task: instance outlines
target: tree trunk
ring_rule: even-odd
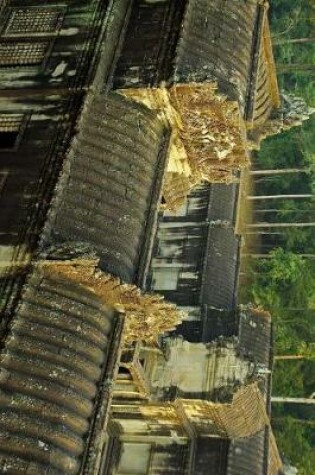
[[[274,360],[293,360],[299,360],[306,359],[306,356],[304,355],[278,355],[274,357]]]
[[[249,195],[248,194],[247,199],[252,201],[255,200],[255,201],[262,200],[268,200],[287,199],[299,199],[312,198],[313,194],[292,194],[290,195]]]
[[[278,208],[277,209],[273,208],[266,208],[262,209],[256,209],[255,208],[254,213],[267,213],[272,212],[276,213],[284,211],[287,212],[291,212],[304,213],[309,212],[314,210],[312,209],[304,209],[306,210],[300,209],[287,209],[283,210]]]
[[[307,37],[309,38],[294,38],[286,39],[284,38],[276,40],[273,40],[273,46],[285,44],[292,44],[307,43],[311,43],[315,42],[315,38],[311,37]]]
[[[299,311],[309,313],[315,316],[315,309],[311,308],[299,307],[288,307],[287,306],[286,311]],[[283,307],[278,307],[281,308]]]
[[[307,425],[313,427],[315,426],[315,421],[311,420],[300,419],[292,418],[291,416],[290,420],[292,420],[296,423],[302,424],[303,425]],[[277,418],[272,418],[272,423],[277,424],[285,424],[287,421],[285,417],[275,417]]]
[[[248,174],[255,176],[272,175],[276,175],[293,173],[297,173],[302,172],[306,173],[310,172],[310,168],[283,168],[285,169],[280,169],[260,170],[251,170]]]
[[[283,235],[283,232],[271,232],[262,230],[259,230],[255,231],[246,231],[241,234],[245,235]]]
[[[302,398],[284,397],[271,397],[271,402],[274,403],[293,404],[315,404],[315,399],[309,398]]]
[[[274,257],[269,253],[265,254],[261,253],[242,253],[242,256],[250,257],[255,258],[270,259]],[[299,257],[304,258],[308,258],[313,259],[315,258],[315,254],[306,254],[294,253],[297,254]],[[271,247],[272,250],[275,247]]]
[[[297,228],[310,227],[314,227],[315,223],[314,222],[306,223],[278,223],[272,222],[274,223],[259,222],[261,223],[248,224],[247,227],[252,229],[257,228],[278,228],[276,227],[283,228],[288,228],[293,227]]]
[[[277,73],[280,74],[296,72],[301,73],[306,73],[315,72],[315,67],[313,64],[307,63],[296,63],[286,64],[280,63],[282,64],[277,64]]]

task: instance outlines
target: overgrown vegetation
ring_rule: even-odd
[[[311,119],[304,122],[302,126],[266,140],[254,158],[254,169],[273,170],[291,169],[291,172],[257,176],[255,180],[255,193],[262,196],[292,195],[292,198],[261,199],[255,202],[254,217],[255,222],[282,223],[292,223],[290,227],[272,227],[264,234],[259,235],[260,248],[258,252],[265,258],[253,258],[251,265],[252,283],[247,290],[246,298],[271,310],[275,327],[276,354],[291,357],[276,360],[273,381],[273,394],[279,396],[309,398],[315,391],[315,251],[315,227],[307,227],[304,223],[314,223],[314,176],[315,154],[314,114]],[[271,5],[271,24],[280,89],[304,98],[310,107],[315,107],[315,43],[314,32],[315,6],[313,0],[272,0]],[[310,475],[314,473],[315,459],[315,405],[289,404],[274,404],[272,421],[280,449],[298,468],[300,475]],[[298,198],[293,195],[306,195]]]

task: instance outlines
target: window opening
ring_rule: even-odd
[[[0,149],[4,150],[13,148],[16,146],[18,137],[20,132],[24,116],[21,114],[0,114]]]
[[[121,454],[118,472],[119,475],[147,475],[150,462],[151,444],[141,443],[124,443],[122,446],[122,452]]]
[[[178,285],[178,281],[180,269],[178,268],[161,268],[159,269],[154,269],[153,274],[152,290],[176,290]]]
[[[146,360],[144,357],[139,359],[139,363],[144,371],[145,371],[146,367]]]
[[[10,35],[22,34],[29,33],[33,34],[42,33],[54,33],[61,25],[63,15],[60,10],[45,8],[17,8],[11,10],[11,14],[7,23],[5,34]]]
[[[130,371],[125,367],[121,366],[119,368],[119,374],[121,374],[130,375]]]
[[[14,66],[33,65],[37,65],[42,63],[49,45],[49,42],[45,41],[40,42],[4,42],[0,43],[0,66]]]
[[[2,190],[3,190],[8,176],[8,172],[0,172],[0,196],[2,192]]]

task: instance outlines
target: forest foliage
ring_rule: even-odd
[[[309,397],[315,392],[315,234],[315,227],[300,227],[298,223],[314,223],[314,217],[315,127],[315,114],[301,126],[267,139],[253,158],[253,168],[257,170],[280,170],[291,168],[295,172],[255,177],[255,193],[262,196],[271,195],[293,195],[286,199],[261,199],[255,202],[253,216],[254,222],[297,223],[291,227],[276,229],[260,238],[260,253],[267,256],[262,259],[253,259],[250,267],[251,283],[247,289],[246,298],[268,309],[272,313],[275,331],[275,355],[297,356],[296,359],[276,360],[273,375],[273,394],[278,396]],[[314,86],[315,72],[315,3],[311,0],[272,0],[270,10],[271,28],[280,90],[303,98],[310,107],[315,107],[315,90]],[[315,405],[305,405],[273,404],[272,421],[280,449],[299,470],[299,475],[310,475],[314,473],[315,459]],[[309,196],[302,199],[294,198],[296,194]]]

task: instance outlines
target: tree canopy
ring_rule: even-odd
[[[273,315],[276,355],[299,356],[295,359],[276,359],[273,375],[273,394],[278,396],[309,397],[315,392],[315,272],[315,227],[299,227],[298,223],[314,223],[315,209],[314,201],[315,139],[315,114],[303,125],[269,138],[262,143],[261,150],[253,155],[253,169],[258,170],[283,170],[279,173],[259,174],[253,177],[254,194],[260,196],[277,196],[277,198],[261,199],[253,201],[253,222],[276,223],[295,223],[293,227],[277,228],[259,234],[257,241],[259,247],[256,251],[261,258],[253,258],[249,267],[250,282],[242,297],[269,310]],[[270,5],[271,28],[280,90],[303,98],[310,107],[315,107],[315,36],[314,31],[315,5],[313,0],[271,0]],[[315,459],[315,421],[314,406],[281,404],[273,404],[272,421],[280,449],[299,470],[299,475],[310,475],[314,473]],[[290,194],[290,198],[278,197]],[[283,169],[292,169],[284,174]]]

